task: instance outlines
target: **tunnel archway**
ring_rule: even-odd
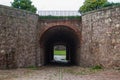
[[[43,59],[42,62],[43,65],[50,63],[53,59],[54,45],[66,45],[66,60],[69,60],[71,64],[78,65],[79,65],[79,57],[80,53],[79,53],[78,49],[80,49],[80,40],[79,36],[76,31],[68,26],[60,25],[56,25],[58,26],[53,26],[44,31],[45,32],[41,35],[43,36],[40,36],[40,43],[42,58]]]

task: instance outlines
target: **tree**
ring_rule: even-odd
[[[103,7],[115,6],[120,6],[120,3],[118,3],[108,2],[104,4]]]
[[[26,10],[31,12],[36,13],[37,10],[35,6],[33,5],[32,4],[31,0],[13,0],[15,1],[11,3],[11,6],[15,8]]]
[[[99,9],[106,3],[107,3],[107,0],[85,0],[84,4],[82,4],[84,5],[80,7],[79,12],[83,13],[94,10]]]

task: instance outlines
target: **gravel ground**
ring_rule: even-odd
[[[101,70],[93,70],[90,68],[83,68],[75,66],[60,66],[54,65],[54,66],[49,65],[47,66],[36,68],[27,68],[21,69],[5,70],[0,70],[0,80],[120,80],[120,70],[113,70],[115,69],[107,70],[108,69],[104,70],[103,69]]]

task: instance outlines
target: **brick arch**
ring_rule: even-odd
[[[60,25],[56,24],[58,25],[48,25],[41,29],[40,38],[39,36],[40,40],[39,39],[40,47],[40,51],[42,52],[40,52],[42,56],[43,60],[42,58],[43,61],[42,62],[43,65],[50,63],[53,59],[53,50],[54,44],[60,44],[58,45],[65,44],[66,44],[66,57],[67,55],[66,59],[70,61],[71,64],[75,65],[79,65],[79,54],[80,56],[79,52],[80,54],[79,48],[80,50],[80,43],[81,39],[80,41],[81,35],[80,37],[81,33],[80,31],[76,26],[74,27],[75,26],[62,25],[58,24]]]
[[[81,38],[81,33],[80,29],[76,26],[74,26],[70,24],[58,24],[54,23],[56,24],[49,24],[44,27],[43,26],[40,30],[40,34],[39,37],[40,35],[39,40],[41,46],[42,42],[42,38],[43,38],[45,33],[51,29],[55,27],[59,27],[57,26],[61,27],[59,26],[63,27],[62,26],[67,28],[73,31],[74,31],[74,33],[77,37],[79,41],[80,41]],[[80,47],[80,42],[79,43],[78,47]]]

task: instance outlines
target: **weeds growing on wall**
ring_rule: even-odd
[[[62,21],[64,19],[65,20],[74,19],[81,20],[81,16],[54,16],[48,15],[50,16],[39,16],[39,18],[45,20],[43,19],[48,19],[51,20],[49,19],[54,20],[60,19],[59,20],[61,19]]]

